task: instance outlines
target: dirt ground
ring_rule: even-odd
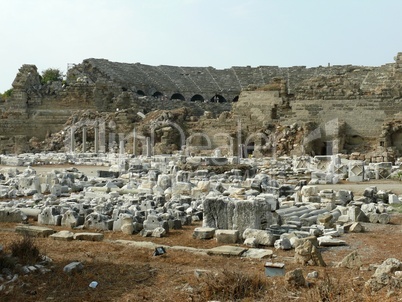
[[[192,237],[194,228],[200,226],[200,222],[184,227],[179,230],[171,230],[166,238],[143,238],[139,234],[127,235],[117,232],[103,232],[105,236],[103,242],[71,241],[56,241],[49,238],[36,238],[35,243],[43,254],[53,259],[50,273],[23,275],[0,292],[0,301],[213,301],[285,301],[402,301],[401,289],[385,287],[378,292],[373,293],[363,285],[373,275],[372,265],[381,263],[388,258],[402,259],[402,214],[394,213],[388,225],[364,223],[365,233],[346,233],[339,239],[346,240],[347,246],[324,248],[319,248],[328,267],[302,266],[293,262],[294,250],[284,251],[273,249],[274,259],[253,259],[236,257],[210,256],[170,249],[163,256],[153,256],[153,250],[116,243],[117,239],[140,241],[151,241],[159,245],[196,247],[206,249],[220,245],[214,240],[197,240]],[[309,280],[309,286],[296,288],[286,283],[285,277],[266,277],[264,265],[268,261],[285,263],[285,271],[301,268],[305,277],[309,272],[318,271],[318,278]],[[6,253],[11,243],[22,238],[14,230],[17,224],[3,223],[0,226],[0,242]],[[398,195],[402,193],[402,184],[390,181],[384,181],[379,183],[343,184],[338,187],[345,189],[350,188],[358,192],[368,186],[375,185],[379,188],[389,188]],[[335,268],[336,264],[353,251],[357,251],[364,261],[360,269]],[[257,289],[251,289],[259,294],[230,295],[235,291],[239,291],[239,282],[251,287],[247,281],[247,276],[252,280],[258,280],[262,282]],[[83,262],[84,268],[81,273],[70,275],[63,272],[63,266],[74,261]],[[196,277],[196,270],[207,270],[206,274]],[[99,283],[95,289],[88,286],[93,280]],[[64,227],[51,227],[56,231],[68,229]]]

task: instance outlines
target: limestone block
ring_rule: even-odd
[[[172,195],[191,195],[191,191],[192,187],[191,183],[183,182],[177,182],[173,185],[172,190]]]
[[[57,207],[53,206],[49,207],[45,207],[38,216],[38,223],[40,224],[51,225],[60,226],[61,224],[62,216],[60,215],[60,211]]]
[[[156,228],[152,231],[152,235],[150,236],[160,238],[162,237],[165,237],[166,235],[166,230],[162,227],[158,227]]]
[[[230,203],[231,207],[228,208],[228,218],[233,220],[227,222],[230,229],[238,229],[241,235],[247,228],[256,229],[267,229],[270,225],[274,224],[274,220],[273,215],[271,211],[270,205],[267,201],[263,201],[256,198],[245,200],[235,200]]]
[[[80,233],[75,233],[74,236],[74,240],[92,241],[102,241],[104,237],[105,236],[101,233],[97,233],[84,232]]]
[[[285,278],[286,282],[293,286],[298,287],[303,287],[307,285],[305,278],[304,278],[302,269],[297,269],[290,271],[285,274]]]
[[[163,189],[164,190],[165,190],[170,187],[171,187],[171,176],[166,174],[159,174],[157,180],[157,185]]]
[[[230,244],[234,244],[238,242],[239,238],[239,231],[237,230],[216,230],[215,233],[216,241],[220,243]]]
[[[70,263],[63,268],[63,272],[70,274],[80,272],[84,269],[84,265],[80,262],[73,262],[71,263]]]
[[[68,210],[62,214],[61,225],[63,226],[67,226],[71,228],[74,228],[78,226],[79,224],[79,216],[77,212],[73,210]]]
[[[21,222],[27,218],[21,211],[20,209],[12,208],[2,208],[4,209],[0,209],[0,222]]]
[[[207,198],[202,202],[203,212],[203,227],[208,227],[222,229],[229,229],[228,217],[233,216],[227,212],[229,212],[228,206],[229,202],[230,202],[228,198],[223,197],[219,198],[212,196]]]
[[[390,215],[386,213],[382,213],[378,216],[378,220],[380,224],[388,224],[390,221]]]
[[[73,240],[74,236],[74,233],[70,231],[63,230],[48,236],[51,238],[55,240],[64,241],[69,241]]]
[[[211,187],[210,185],[210,181],[199,181],[197,184],[197,188],[201,190],[200,191],[205,193],[209,192]]]
[[[335,201],[336,199],[336,204],[344,205],[348,204],[352,199],[353,201],[353,194],[351,191],[347,190],[340,190],[336,192]]]
[[[401,202],[396,194],[389,194],[388,197],[388,203],[391,204],[400,204]]]
[[[319,246],[339,246],[346,245],[346,242],[342,240],[338,239],[335,239],[331,236],[321,236],[323,237],[319,237],[318,240]]]
[[[247,228],[243,233],[242,235],[243,239],[251,238],[255,238],[255,239],[257,246],[274,246],[275,241],[280,238],[276,235],[275,235],[268,231],[264,230],[255,229]]]
[[[206,227],[198,227],[196,228],[195,228],[192,235],[194,239],[211,239],[214,237],[216,228]]]
[[[26,234],[30,236],[37,237],[47,237],[54,233],[55,232],[53,229],[45,227],[33,226],[18,226],[14,229],[17,233]]]
[[[111,230],[113,226],[113,224],[108,220],[110,220],[108,216],[95,212],[89,214],[85,217],[84,226],[87,229],[94,229],[107,230]]]
[[[287,238],[281,238],[277,240],[276,240],[274,244],[275,249],[288,250],[292,249],[292,246],[289,239]]]
[[[318,187],[316,186],[307,185],[302,187],[301,192],[302,196],[314,196],[318,195]]]

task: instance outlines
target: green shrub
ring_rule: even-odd
[[[42,84],[46,84],[50,82],[57,81],[62,81],[63,79],[63,73],[58,69],[48,68],[42,72],[42,76],[41,80]]]
[[[11,89],[6,90],[4,93],[0,94],[0,98],[3,100],[5,100],[11,97],[13,92],[13,91],[12,87]]]

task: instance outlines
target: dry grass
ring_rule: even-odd
[[[39,247],[41,252],[53,259],[52,272],[41,275],[33,274],[19,277],[17,281],[10,284],[0,293],[0,301],[206,301],[210,300],[227,301],[370,301],[398,301],[402,294],[397,291],[390,295],[387,288],[373,294],[365,289],[364,284],[374,272],[367,270],[369,264],[380,263],[391,256],[402,260],[402,251],[400,241],[401,232],[400,225],[402,214],[389,225],[370,225],[368,232],[359,234],[345,234],[342,238],[350,244],[345,247],[322,249],[322,254],[329,267],[302,267],[304,275],[315,270],[320,276],[316,279],[308,279],[309,286],[297,288],[287,284],[284,277],[266,277],[264,267],[266,259],[247,259],[235,257],[207,256],[167,248],[167,253],[161,256],[153,256],[153,250],[134,247],[115,243],[114,239],[147,240],[160,244],[188,246],[199,248],[210,248],[218,245],[215,240],[202,241],[192,238],[193,229],[200,225],[187,226],[180,230],[172,230],[166,238],[144,238],[138,235],[125,235],[119,232],[104,232],[105,240],[101,242],[71,241],[56,241],[49,238],[35,238],[35,245]],[[354,249],[363,257],[363,270],[351,270],[333,266]],[[12,231],[16,224],[0,224],[0,243],[11,253],[10,244],[20,239],[20,235]],[[286,263],[286,271],[301,268],[293,262],[294,251],[275,251],[276,257],[274,261]],[[63,272],[64,266],[73,261],[81,261],[85,267],[82,272],[70,275]],[[195,269],[208,271],[199,277],[195,277]],[[88,286],[94,280],[100,284],[94,289]],[[60,227],[53,227],[57,230],[64,229]]]

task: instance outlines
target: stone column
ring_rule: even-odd
[[[95,142],[94,143],[94,152],[97,153],[99,152],[99,126],[96,122],[94,129]]]
[[[85,153],[86,151],[86,150],[87,144],[86,146],[87,140],[87,128],[84,126],[82,129],[82,152]]]
[[[147,137],[146,140],[146,153],[147,157],[151,157],[152,155],[152,150],[151,141],[150,137]]]
[[[133,132],[133,155],[136,156],[136,142],[137,144],[136,139],[136,130],[134,127]]]
[[[106,152],[106,137],[105,139],[106,133],[106,128],[105,123],[103,120],[99,125],[99,152],[104,153]]]
[[[75,127],[73,126],[71,126],[70,139],[70,151],[72,154],[75,150]]]

